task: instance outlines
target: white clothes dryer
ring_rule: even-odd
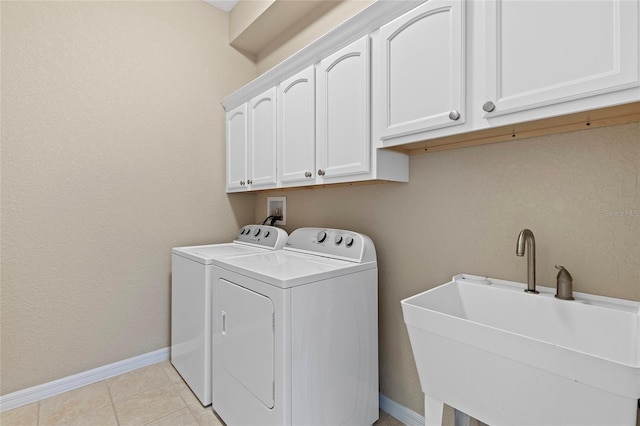
[[[375,247],[367,236],[354,232],[334,229],[300,228],[290,235],[283,250],[213,261],[212,277],[213,285],[213,408],[228,426],[253,425],[372,425],[378,418],[378,343],[377,264]]]
[[[211,404],[211,349],[212,345],[211,334],[211,287],[211,271],[213,259],[246,255],[282,249],[288,234],[282,229],[260,225],[247,225],[241,229],[236,239],[230,243],[173,248],[172,253],[171,304],[171,362],[204,406]]]

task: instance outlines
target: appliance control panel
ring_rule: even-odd
[[[376,254],[374,245],[370,238],[363,234],[346,230],[323,228],[299,228],[291,233],[284,247],[285,250],[295,251],[327,257],[351,261],[361,263],[376,261]]]
[[[264,248],[276,250],[283,248],[288,236],[285,230],[276,227],[264,225],[247,225],[242,227],[234,242],[239,243],[258,246]]]

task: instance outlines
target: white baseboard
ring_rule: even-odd
[[[9,410],[94,383],[143,367],[170,359],[170,351],[168,347],[151,352],[100,367],[70,376],[5,395],[0,396],[0,412]],[[423,426],[425,422],[424,417],[415,412],[380,394],[379,399],[380,409],[386,412],[408,426]]]
[[[417,413],[404,406],[403,406],[381,394],[379,396],[379,406],[382,411],[384,411],[408,426],[425,426],[425,418]]]
[[[5,395],[0,396],[0,412],[15,408],[94,383],[108,378],[163,361],[169,360],[170,350],[168,347],[110,364],[87,371]]]

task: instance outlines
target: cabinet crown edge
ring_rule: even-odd
[[[298,72],[346,46],[359,38],[369,34],[389,22],[421,4],[427,0],[390,1],[386,0],[377,0],[365,9],[347,20],[335,28],[308,45],[222,100],[221,104],[225,111],[229,111],[249,100],[254,96],[278,84]]]

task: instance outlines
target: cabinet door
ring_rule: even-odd
[[[243,104],[226,113],[226,161],[227,191],[246,190],[247,170],[247,152],[248,148],[247,139],[247,104]]]
[[[254,98],[249,103],[249,125],[248,129],[249,139],[249,171],[248,175],[249,183],[252,188],[270,186],[275,186],[276,182],[276,91],[274,87]]]
[[[464,0],[431,0],[380,28],[374,53],[376,62],[375,72],[380,74],[380,82],[375,87],[375,99],[379,121],[381,139],[406,135],[422,131],[465,123],[464,42],[465,38],[464,15]]]
[[[213,327],[214,331],[213,366],[215,372],[218,364],[225,371],[225,375],[220,375],[221,378],[233,378],[243,386],[269,410],[274,407],[275,355],[274,306],[269,298],[220,278],[215,284],[215,294]]]
[[[278,180],[284,184],[296,182],[313,182],[316,175],[315,168],[315,68],[311,66],[280,84],[278,90]]]
[[[318,65],[317,81],[316,164],[321,179],[357,174],[370,173],[370,109],[369,105],[370,69],[369,36],[367,36],[344,48],[323,60]]]
[[[487,73],[486,86],[488,90],[485,107],[474,104],[474,108],[482,108],[491,116],[559,103],[635,86],[639,84],[638,51],[638,1],[620,0],[542,1],[491,0],[485,2],[485,17]]]

